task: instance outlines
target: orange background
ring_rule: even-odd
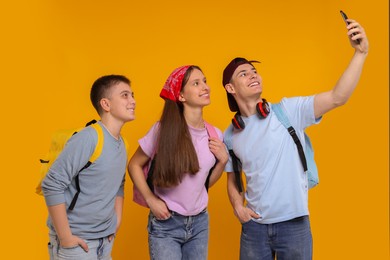
[[[130,143],[130,155],[136,150],[138,140],[159,117],[163,104],[158,94],[166,78],[174,68],[187,64],[196,64],[202,67],[212,91],[212,104],[205,109],[205,119],[224,130],[233,115],[227,108],[225,92],[221,85],[221,75],[224,67],[235,55],[263,61],[257,67],[264,80],[264,97],[273,103],[285,96],[309,95],[331,89],[347,65],[353,53],[346,36],[346,29],[339,13],[340,9],[359,21],[366,30],[370,43],[370,52],[358,87],[348,104],[326,115],[322,123],[307,130],[315,147],[321,184],[310,192],[311,221],[314,240],[314,259],[387,259],[389,255],[389,198],[388,194],[389,138],[389,104],[388,1],[318,1],[300,0],[292,1],[234,0],[214,1],[207,0],[189,1],[168,0],[164,1],[6,1],[1,4],[0,13],[1,35],[1,76],[2,116],[1,139],[2,157],[1,221],[2,225],[1,246],[8,259],[47,259],[47,229],[45,225],[47,213],[43,198],[34,194],[35,186],[39,179],[39,159],[48,150],[51,133],[58,129],[78,127],[97,115],[89,101],[89,90],[94,80],[101,75],[114,73],[127,75],[131,80],[137,103],[136,120],[124,126],[123,133]],[[234,216],[226,194],[226,176],[210,190],[210,230],[209,259],[238,259],[240,225]],[[148,259],[146,223],[148,211],[132,202],[132,185],[129,177],[127,183],[123,223],[114,246],[113,259]]]

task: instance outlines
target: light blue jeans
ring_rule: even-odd
[[[108,237],[97,239],[88,240],[84,240],[87,244],[90,251],[86,252],[79,246],[74,247],[70,248],[64,248],[60,246],[57,236],[53,234],[49,234],[50,240],[48,247],[50,258],[50,260],[111,260],[111,253],[114,241],[114,239],[109,242]]]
[[[261,224],[251,221],[242,224],[240,251],[240,260],[246,260],[312,260],[312,237],[309,218],[308,216],[303,216],[288,221],[272,224]]]
[[[208,249],[209,227],[209,219],[207,210],[205,210],[196,216],[183,216],[175,212],[171,212],[171,217],[166,220],[157,220],[152,213],[149,214],[148,229],[148,234],[150,259],[155,260],[203,260],[207,259]]]

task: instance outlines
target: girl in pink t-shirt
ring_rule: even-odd
[[[141,194],[150,210],[148,226],[150,259],[207,259],[208,243],[208,215],[207,210],[208,196],[205,184],[210,171],[208,185],[212,186],[220,177],[228,159],[228,155],[225,146],[222,141],[222,132],[216,128],[219,138],[209,137],[203,117],[203,108],[210,104],[210,89],[200,68],[192,65],[179,67],[172,72],[161,91],[160,95],[166,102],[159,122],[155,123],[146,135],[139,140],[139,147],[129,162],[128,169],[133,182]],[[148,186],[143,172],[143,168],[153,156],[155,160],[152,182],[152,189]]]

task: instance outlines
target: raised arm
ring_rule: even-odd
[[[348,19],[349,24],[347,27],[349,40],[351,45],[355,50],[355,52],[348,66],[337,82],[333,89],[316,95],[314,99],[314,109],[315,117],[318,118],[329,111],[346,103],[352,94],[360,78],[363,67],[369,48],[369,44],[363,27],[359,23],[352,19]],[[359,43],[357,43],[356,39],[359,39]]]

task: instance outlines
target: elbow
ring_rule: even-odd
[[[128,173],[131,179],[133,179],[133,177],[134,167],[131,163],[130,161],[127,168],[128,172]]]
[[[127,166],[127,171],[129,175],[130,177],[131,175],[131,169],[130,162]]]
[[[334,95],[333,98],[333,102],[332,102],[334,107],[339,107],[344,105],[348,102],[349,98],[349,96],[345,95]]]
[[[130,178],[134,183],[134,180],[138,174],[141,174],[141,176],[143,172],[143,168],[137,164],[135,163],[131,163],[131,161],[128,165],[128,173]]]
[[[338,107],[342,106],[346,104],[348,100],[347,98],[343,99],[338,99],[333,102],[334,107]]]

